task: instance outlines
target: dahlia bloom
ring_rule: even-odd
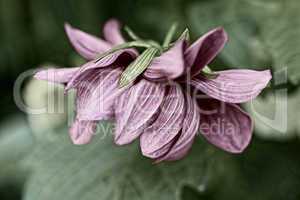
[[[160,53],[155,52],[151,58],[149,64],[135,80],[123,87],[119,86],[120,78],[125,69],[135,62],[144,62],[148,58],[140,59],[139,54],[136,49],[125,47],[112,51],[111,50],[125,43],[120,31],[120,23],[115,20],[110,20],[105,24],[103,34],[105,40],[93,36],[74,28],[67,24],[65,28],[72,45],[78,53],[88,61],[84,66],[73,68],[49,69],[39,71],[34,78],[65,84],[67,90],[72,88],[77,90],[76,109],[76,119],[69,131],[74,144],[86,144],[92,139],[98,122],[102,120],[115,120],[114,141],[117,145],[127,145],[139,137],[142,154],[158,162],[182,159],[189,151],[195,138],[198,133],[215,146],[232,153],[240,153],[247,147],[251,139],[253,124],[250,116],[241,109],[238,104],[252,100],[266,87],[271,78],[270,70],[260,71],[238,69],[214,72],[209,71],[207,66],[217,55],[222,49],[227,41],[227,35],[223,28],[217,28],[207,33],[190,45],[187,37],[181,37],[166,48]],[[112,52],[98,57],[108,51]]]

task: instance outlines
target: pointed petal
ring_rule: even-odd
[[[158,110],[163,100],[165,91],[165,86],[161,84],[157,84],[145,80],[141,80],[141,81],[124,92],[120,97],[116,99],[115,104],[116,125],[115,136],[115,143],[119,145],[123,145],[131,143],[135,139],[141,134],[148,124],[150,120]]]
[[[50,69],[45,69],[37,72],[34,76],[34,78],[41,80],[45,80],[50,82],[59,83],[67,83],[79,69],[80,68],[58,68],[60,69],[52,68],[48,68]]]
[[[67,90],[76,87],[77,84],[83,80],[84,80],[91,75],[89,74],[93,74],[95,73],[94,69],[98,71],[108,67],[112,67],[113,65],[116,67],[125,66],[131,62],[132,60],[136,58],[137,54],[134,50],[130,49],[125,49],[116,52],[107,56],[103,58],[98,61],[91,61],[87,63],[81,67],[80,68],[68,83],[66,89]]]
[[[105,40],[109,42],[113,45],[117,45],[121,44],[125,42],[125,40],[122,35],[121,32],[121,25],[119,21],[115,19],[109,19],[104,26],[103,32]]]
[[[187,70],[188,73],[191,73],[191,77],[192,76],[199,74],[203,68],[204,67],[212,61],[223,48],[228,39],[228,37],[226,33],[223,28],[216,28],[207,33],[201,37],[188,48],[185,52],[185,58]]]
[[[108,50],[112,47],[111,44],[101,39],[74,28],[70,25],[69,24],[65,24],[65,30],[70,41],[73,46],[78,53],[83,57],[88,60],[90,60],[94,59],[100,54]]]
[[[200,108],[200,113],[201,117],[200,124],[200,130],[203,136],[211,143],[219,148],[232,153],[239,153],[243,152],[250,142],[252,137],[253,125],[251,117],[246,113],[240,109],[239,105],[221,102],[217,100],[208,98],[209,99],[204,99],[198,100],[198,104]]]
[[[145,72],[144,75],[147,79],[154,80],[165,78],[172,79],[174,79],[180,76],[184,71],[184,65],[185,67],[183,55],[185,43],[186,42],[183,38],[182,40],[177,41],[174,46],[160,56],[155,58]]]
[[[158,158],[162,156],[168,152],[174,141],[178,135],[182,127],[183,119],[184,115],[185,107],[184,108],[185,100],[183,94],[179,86],[175,85],[176,86],[170,86],[169,90],[161,106],[161,109],[156,120],[154,121],[152,125],[145,129],[144,133],[141,136],[140,142],[141,148],[143,155],[152,158]]]
[[[272,76],[269,70],[262,71],[246,70],[227,70],[225,71],[216,72],[217,76],[216,78],[209,79],[202,75],[198,75],[198,76],[191,80],[191,83],[194,87],[208,95],[218,100],[230,103],[241,103],[246,102],[253,99],[258,96],[261,91],[266,87],[270,80]]]
[[[188,94],[187,96],[186,94],[186,106],[187,106],[185,115],[180,136],[173,146],[172,146],[170,151],[165,155],[157,160],[157,162],[166,161],[164,160],[170,161],[179,160],[183,158],[188,152],[192,146],[195,137],[198,131],[199,127],[200,118],[200,114],[197,106],[197,102]]]
[[[99,73],[95,73],[89,77],[89,79],[81,82],[77,87],[77,118],[81,120],[107,120],[113,118],[113,107],[114,101],[120,94],[126,90],[126,88],[118,89],[118,80],[121,73],[121,69],[117,69],[111,70],[112,69],[107,69]]]
[[[81,145],[86,144],[90,142],[96,130],[97,123],[93,121],[79,121],[77,118],[73,124],[70,129],[69,132],[70,137],[73,143],[77,145]]]

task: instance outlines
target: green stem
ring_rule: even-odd
[[[138,35],[134,33],[134,32],[130,27],[126,26],[125,25],[124,29],[127,33],[129,37],[133,40],[140,40],[142,39],[138,36],[136,36]]]
[[[172,40],[176,32],[177,26],[178,28],[178,23],[174,23],[170,28],[167,34],[163,43],[163,47],[165,48],[168,47]]]

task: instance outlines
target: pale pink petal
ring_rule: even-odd
[[[86,144],[90,142],[96,130],[97,122],[93,121],[79,121],[77,118],[74,123],[72,125],[69,131],[69,134],[71,139],[73,143],[77,145],[81,145]]]
[[[157,160],[156,161],[156,162],[167,161],[181,160],[188,152],[192,146],[195,137],[198,131],[199,127],[200,118],[200,114],[197,106],[197,102],[188,94],[187,96],[186,94],[186,111],[185,115],[180,136],[173,146],[172,146],[170,151],[165,155]]]
[[[130,49],[124,49],[111,54],[101,59],[93,61],[91,61],[85,64],[81,67],[80,68],[68,83],[66,89],[67,90],[74,87],[83,80],[84,80],[92,74],[97,73],[97,71],[100,71],[108,67],[115,67],[126,66],[137,57],[137,53],[134,50]]]
[[[141,135],[140,142],[141,148],[143,155],[152,158],[158,158],[162,156],[167,153],[174,142],[179,133],[182,128],[183,119],[185,110],[185,101],[184,96],[179,86],[175,85],[176,86],[170,86],[169,90],[161,106],[161,109],[156,120],[154,121],[152,125],[145,129],[144,133]]]
[[[272,76],[269,70],[262,71],[246,70],[228,70],[216,72],[216,77],[212,78],[207,78],[201,74],[197,76],[191,80],[191,84],[197,89],[212,97],[221,101],[232,103],[241,103],[246,102],[253,99],[258,96],[261,91],[266,87],[270,80]]]
[[[111,49],[112,45],[109,43],[101,39],[89,34],[74,28],[70,25],[69,24],[65,24],[65,30],[68,36],[71,43],[77,52],[83,57],[88,60],[92,60],[96,58],[99,54],[103,53]]]
[[[226,33],[223,28],[216,28],[207,33],[201,37],[196,41],[186,50],[184,54],[186,63],[187,71],[187,73],[191,73],[191,77],[192,76],[199,74],[204,67],[212,61],[223,48],[228,39],[228,37]]]
[[[158,110],[164,98],[165,90],[165,86],[161,84],[157,84],[144,80],[142,80],[133,86],[116,99],[115,104],[116,127],[115,134],[115,143],[119,145],[123,145],[131,143],[135,139],[141,134],[148,124],[150,120]]]
[[[104,26],[103,32],[105,40],[109,42],[113,45],[117,45],[121,44],[125,42],[125,40],[122,35],[121,32],[121,25],[119,21],[115,19],[111,19],[107,21]]]
[[[235,104],[226,103],[216,100],[207,98],[207,99],[198,100],[198,104],[200,108],[200,113],[201,117],[200,124],[199,128],[203,136],[211,143],[219,148],[232,153],[239,153],[243,152],[250,142],[252,137],[253,125],[251,117],[248,114],[241,110],[239,106]]]
[[[145,72],[144,75],[147,79],[153,80],[165,78],[172,79],[174,79],[180,76],[184,71],[184,67],[185,65],[183,55],[185,43],[187,41],[181,40],[180,40],[176,42],[174,46],[167,51],[162,54],[161,56],[154,58],[150,65]]]
[[[80,68],[60,68],[58,69],[54,68],[50,68],[48,69],[42,69],[42,70],[37,72],[34,76],[34,78],[41,80],[45,80],[50,82],[59,83],[67,83],[74,75],[79,69]]]
[[[102,71],[99,73],[90,74],[92,75],[84,81],[80,82],[80,83],[77,87],[77,118],[81,120],[105,120],[113,118],[113,108],[114,100],[126,90],[126,87],[121,89],[118,88],[118,81],[121,73],[120,69],[117,68],[112,70],[108,69]]]

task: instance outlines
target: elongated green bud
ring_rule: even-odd
[[[146,49],[138,58],[129,65],[121,75],[121,77],[119,81],[119,87],[121,88],[126,86],[133,82],[140,74],[142,74],[151,63],[151,62],[155,56],[159,51],[159,49],[153,47],[149,47],[151,48]]]

